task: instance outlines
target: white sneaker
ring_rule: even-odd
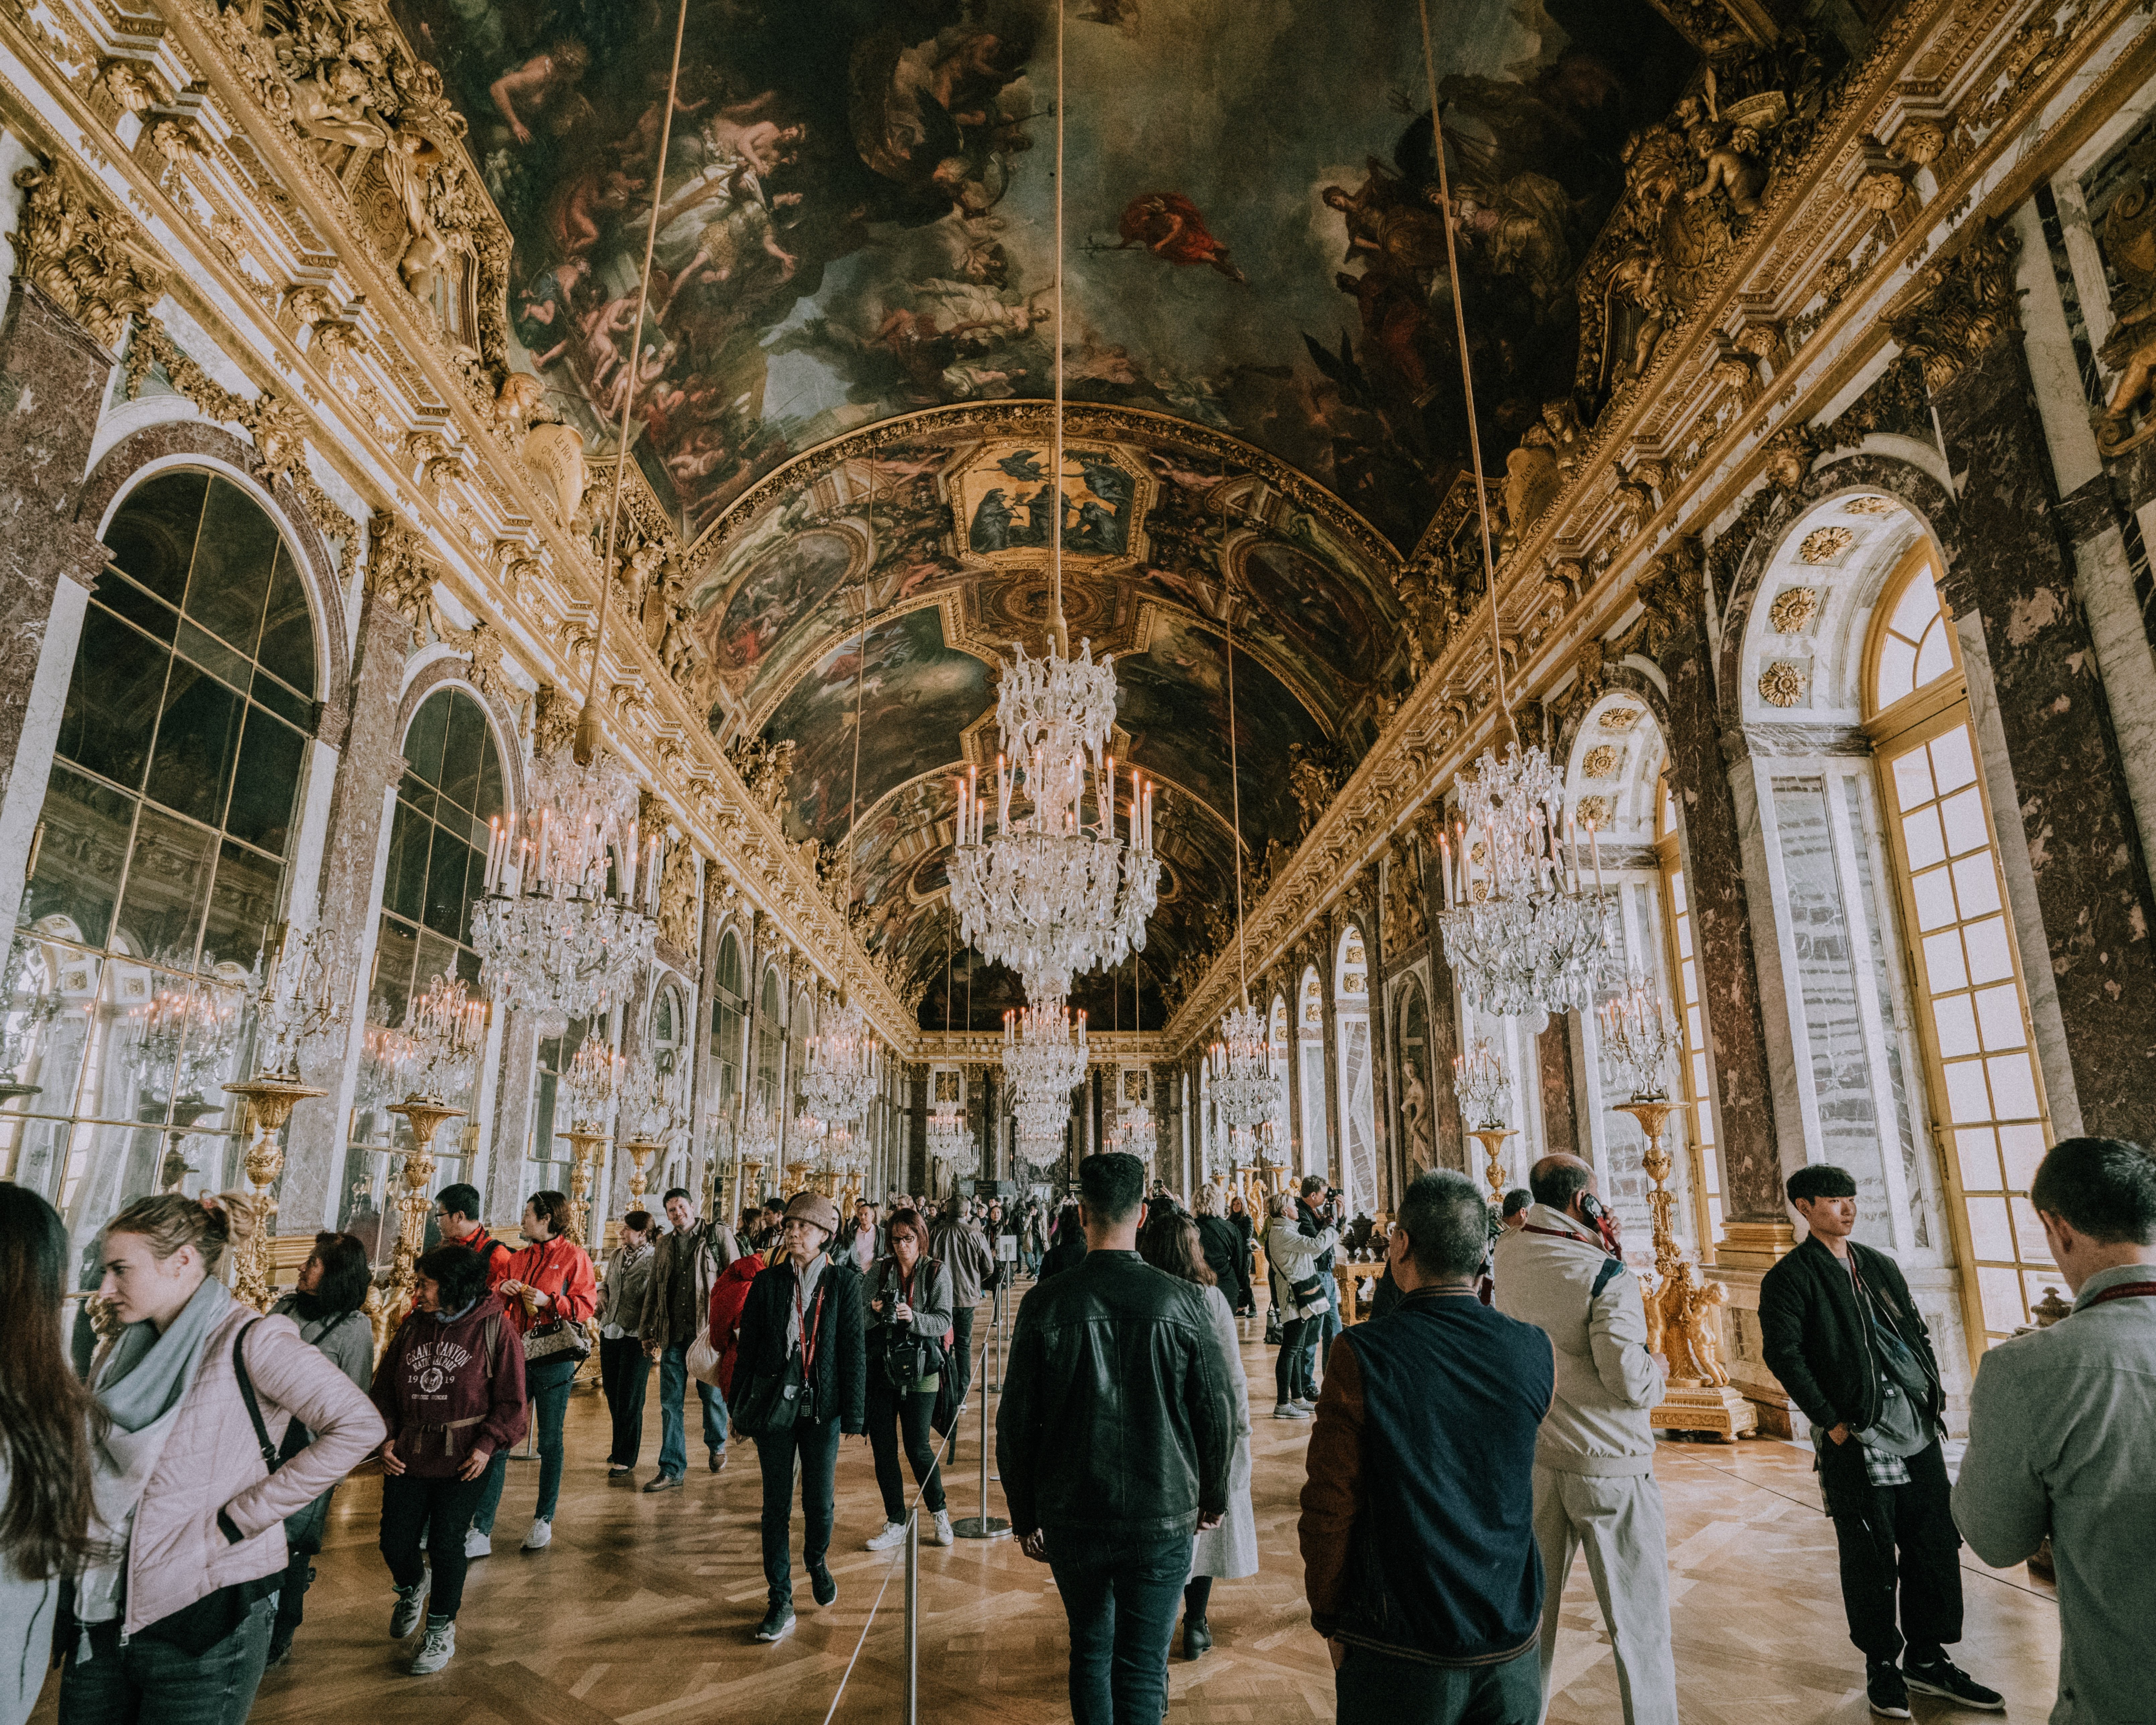
[[[881,1552],[891,1550],[903,1543],[906,1538],[906,1528],[903,1523],[886,1522],[881,1531],[865,1542],[865,1548],[871,1551]]]
[[[469,1561],[490,1557],[491,1548],[490,1536],[475,1527],[468,1530],[464,1548],[464,1554]]]
[[[1273,1419],[1296,1421],[1306,1420],[1312,1418],[1312,1414],[1299,1403],[1291,1400],[1277,1404],[1272,1414]]]
[[[413,1676],[426,1676],[439,1671],[449,1662],[455,1651],[455,1626],[454,1621],[439,1621],[429,1619],[421,1647],[408,1669]]]
[[[552,1534],[551,1520],[535,1518],[530,1530],[522,1543],[522,1548],[527,1551],[542,1549],[550,1544]]]
[[[933,1512],[934,1543],[940,1547],[950,1547],[955,1543],[955,1537],[947,1511]]]

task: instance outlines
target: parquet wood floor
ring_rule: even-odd
[[[432,1679],[410,1678],[386,1635],[391,1591],[377,1550],[379,1481],[358,1480],[341,1488],[293,1662],[265,1678],[253,1717],[258,1725],[338,1719],[393,1725],[681,1725],[738,1717],[773,1725],[823,1721],[886,1575],[889,1585],[835,1715],[840,1723],[900,1717],[902,1575],[889,1558],[860,1549],[881,1518],[866,1444],[850,1440],[840,1452],[835,1604],[816,1609],[797,1570],[798,1629],[773,1648],[747,1640],[762,1610],[757,1462],[745,1443],[718,1477],[702,1471],[700,1450],[685,1491],[654,1496],[605,1481],[606,1414],[598,1394],[578,1392],[568,1414],[570,1463],[553,1546],[537,1554],[517,1550],[536,1487],[536,1462],[515,1463],[492,1558],[473,1566],[452,1666]],[[1840,1607],[1832,1531],[1820,1509],[1807,1453],[1785,1444],[1748,1440],[1738,1447],[1665,1444],[1656,1461],[1667,1507],[1681,1711],[1688,1725],[1853,1725],[1869,1717]],[[1217,1586],[1209,1615],[1219,1645],[1198,1664],[1173,1661],[1167,1725],[1284,1725],[1333,1717],[1330,1665],[1306,1621],[1294,1532],[1308,1426],[1269,1419],[1271,1351],[1251,1343],[1245,1360],[1255,1394],[1254,1497],[1264,1566],[1257,1577]],[[1033,1725],[1064,1717],[1065,1620],[1045,1567],[1029,1562],[1008,1541],[921,1550],[921,1717],[938,1725]],[[1991,1571],[1963,1553],[1968,1623],[1959,1661],[2009,1696],[2010,1717],[2033,1722],[2049,1714],[2056,1678],[2057,1632],[2052,1601],[2020,1571]],[[1582,1562],[1568,1584],[1553,1725],[1604,1725],[1620,1717],[1610,1651]],[[950,1483],[954,1516],[978,1507],[977,1424],[969,1422]],[[649,1409],[644,1480],[658,1444],[655,1373]],[[1918,1720],[1974,1717],[1918,1698]],[[49,1683],[36,1725],[55,1718],[54,1686]]]

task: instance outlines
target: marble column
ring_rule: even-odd
[[[928,1191],[930,1173],[927,1145],[927,1119],[929,1110],[929,1070],[924,1064],[914,1063],[906,1065],[907,1105],[905,1126],[906,1142],[903,1183],[907,1192],[917,1194]]]
[[[1695,547],[1659,558],[1652,580],[1658,614],[1667,621],[1656,656],[1667,685],[1671,784],[1681,820],[1684,855],[1722,1136],[1725,1228],[1717,1254],[1725,1265],[1754,1257],[1764,1269],[1789,1239],[1758,979],[1748,901],[1737,804],[1721,741],[1720,713],[1702,608],[1702,572]]]
[[[2076,593],[2076,569],[2062,530],[2050,461],[2022,341],[2014,334],[1927,372],[1948,461],[1960,484],[1958,533],[1941,583],[1943,598],[1961,624],[1973,706],[1987,684],[2010,774],[2012,801],[2000,795],[1995,762],[1986,762],[1996,822],[2018,821],[2025,840],[2042,947],[2032,956],[2030,929],[2019,929],[2025,960],[2046,956],[2063,1038],[2044,1063],[2048,1090],[2071,1085],[2071,1096],[2051,1096],[2055,1126],[2077,1111],[2082,1132],[2148,1142],[2156,1137],[2156,906],[2087,615]],[[1989,665],[1967,664],[1976,644]],[[1980,625],[1980,643],[1971,642],[1969,621]]]
[[[1547,1026],[1535,1036],[1536,1061],[1544,1138],[1541,1154],[1568,1153],[1593,1158],[1581,1148],[1578,1098],[1573,1059],[1570,1014],[1553,1014]]]
[[[412,624],[371,587],[362,597],[345,734],[321,739],[338,751],[313,922],[328,939],[328,958],[357,974],[360,956],[371,947],[379,910],[385,826],[392,807],[391,792],[404,771],[398,711],[404,665],[413,642]],[[350,1093],[368,993],[361,976],[346,1035],[320,1040],[305,1050],[301,1076],[329,1093],[295,1106],[286,1138],[288,1154],[280,1187],[280,1232],[305,1232],[335,1214],[334,1189],[341,1164]],[[442,1129],[445,1142],[468,1123],[454,1120]]]
[[[1370,1211],[1391,1213],[1396,1207],[1396,1195],[1404,1180],[1396,1163],[1399,1142],[1395,1050],[1389,973],[1392,959],[1383,928],[1385,886],[1379,865],[1374,862],[1366,869],[1361,907],[1368,965],[1370,1050],[1373,1068],[1375,1192],[1371,1195]]]
[[[1440,855],[1435,841],[1442,829],[1442,813],[1433,811],[1419,822],[1425,865],[1425,900],[1430,987],[1429,1001],[1430,1088],[1433,1144],[1439,1166],[1462,1172],[1468,1171],[1466,1142],[1455,1081],[1454,1060],[1463,1051],[1457,1014],[1456,987],[1439,927],[1439,913],[1445,906],[1442,870],[1427,864]]]
[[[100,413],[100,397],[114,363],[112,356],[38,288],[20,279],[14,282],[0,326],[0,401],[8,410],[8,435],[0,439],[0,910],[12,927],[49,773],[87,598],[108,558],[94,521],[77,520],[74,507]]]

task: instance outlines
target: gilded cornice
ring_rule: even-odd
[[[1994,222],[2029,192],[2156,55],[2156,33],[2138,0],[2040,11],[2006,0],[1912,0],[1851,77],[1802,163],[1779,182],[1691,317],[1665,336],[1645,374],[1615,396],[1599,419],[1565,493],[1501,564],[1497,587],[1509,691],[1517,711],[1555,691],[1572,673],[1578,648],[1641,615],[1641,586],[1682,522],[1703,529],[1777,469],[1784,434],[1804,427],[1886,347],[1889,316],[1913,315],[1939,285],[1920,266],[1976,221]],[[1252,963],[1269,963],[1342,899],[1356,872],[1487,743],[1491,630],[1486,598],[1466,619],[1248,919]],[[1235,993],[1235,958],[1219,954],[1163,1032],[1168,1046],[1182,1050],[1200,1040]],[[1896,161],[1906,194],[1887,208],[1857,194],[1883,160]],[[1921,163],[1890,155],[1906,130]],[[1771,336],[1738,345],[1751,327],[1771,328]]]

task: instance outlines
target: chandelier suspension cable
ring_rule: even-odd
[[[1229,721],[1231,764],[1231,809],[1234,827],[1231,860],[1235,872],[1237,952],[1240,991],[1244,1006],[1249,1005],[1245,952],[1243,893],[1243,842],[1240,817],[1240,783],[1236,707],[1235,690],[1234,588],[1231,575],[1224,588],[1224,603]]]
[[[1502,742],[1512,730],[1503,665],[1503,655],[1491,529],[1480,440],[1466,325],[1456,253],[1455,226],[1440,110],[1428,0],[1418,0],[1430,105],[1433,152],[1437,164],[1449,280],[1453,305],[1465,399],[1471,468],[1475,485],[1490,616],[1498,726],[1493,742]]]
[[[572,750],[578,766],[590,766],[598,748],[598,719],[595,698],[611,599],[619,506],[629,459],[629,422],[636,392],[635,382],[664,196],[664,173],[675,110],[688,0],[680,0],[672,50],[672,62],[654,176],[651,210],[639,285],[636,315],[631,338],[628,381],[624,387],[617,438],[617,458],[611,483],[591,664]]]
[[[1068,632],[1062,604],[1063,485],[1064,481],[1065,341],[1065,44],[1066,8],[1057,8],[1055,172],[1054,214],[1055,275],[1054,288],[1055,350],[1053,357],[1052,490],[1054,493],[1055,525],[1050,542],[1052,595],[1051,631],[1055,652],[1068,656]],[[1112,803],[1107,821],[1112,826]]]

